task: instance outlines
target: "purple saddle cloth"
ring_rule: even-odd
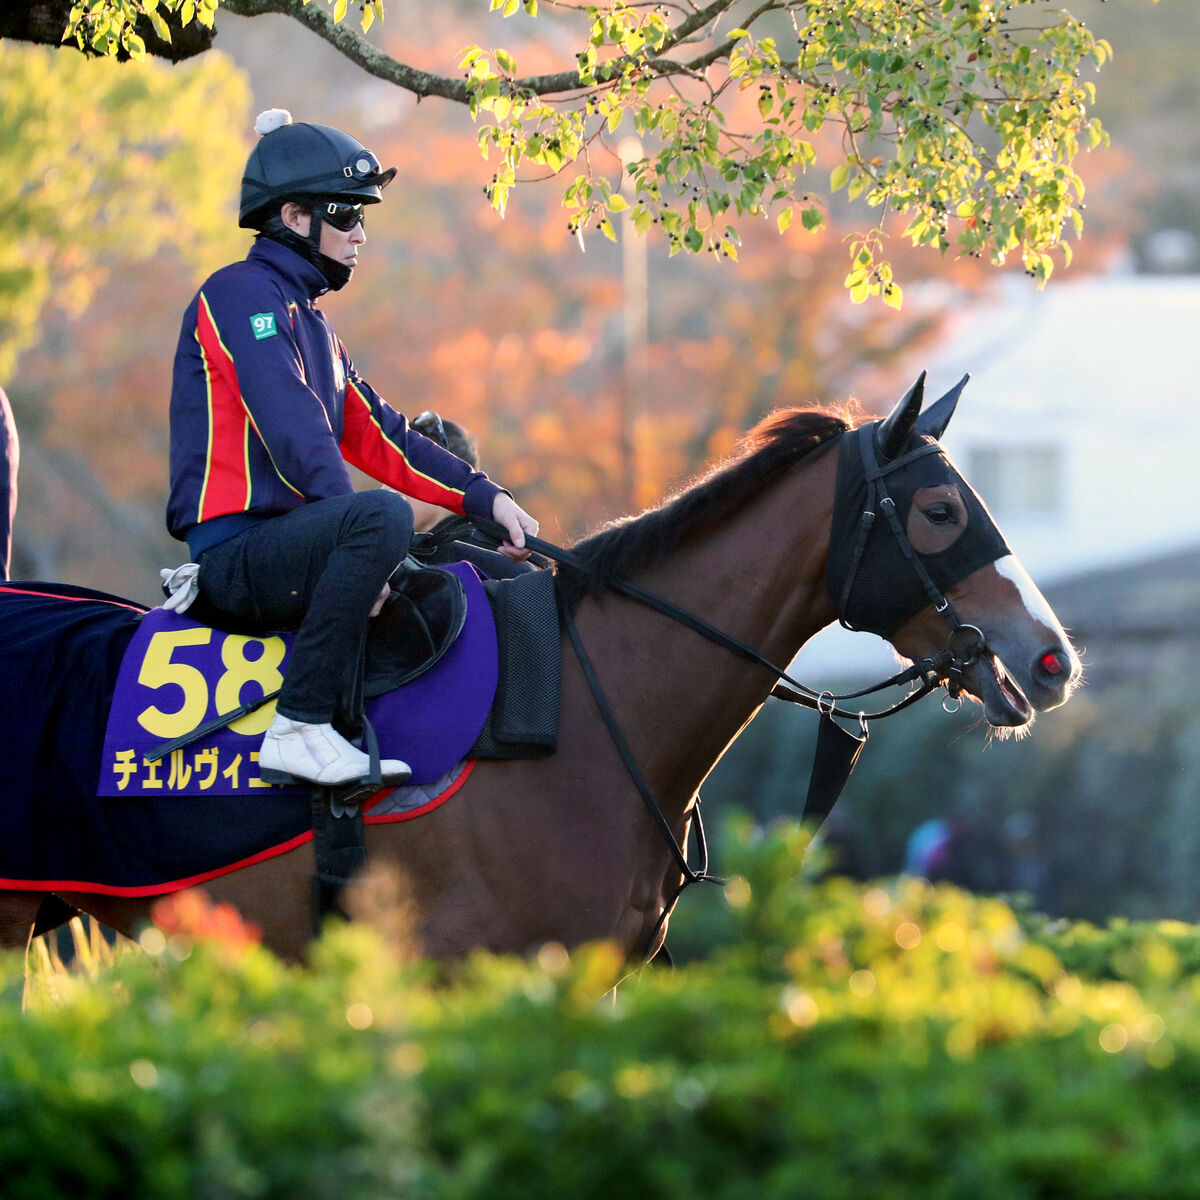
[[[105,731],[99,779],[98,795],[129,798],[231,796],[308,794],[308,785],[269,785],[259,778],[257,749],[275,711],[273,702],[151,764],[146,758],[157,748],[280,687],[293,640],[287,633],[253,637],[225,633],[160,608],[143,617],[123,657]],[[378,737],[381,756],[401,758],[412,767],[412,784],[431,783],[447,773],[472,748],[492,706],[498,679],[497,637],[491,611],[478,574],[468,563],[447,566],[462,582],[467,602],[467,619],[457,639],[433,667],[403,686],[367,701],[366,713]]]

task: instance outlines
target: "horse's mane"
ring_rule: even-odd
[[[587,573],[560,565],[558,583],[568,604],[663,560],[696,531],[705,529],[744,507],[778,476],[851,427],[844,414],[830,410],[782,409],[768,416],[743,437],[731,456],[651,510],[610,523],[573,546],[573,553],[587,565]]]

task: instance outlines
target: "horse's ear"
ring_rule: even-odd
[[[940,439],[954,412],[959,398],[970,377],[969,372],[951,389],[920,415],[915,427],[918,432],[929,435],[936,439]]]
[[[926,372],[923,371],[912,387],[896,406],[890,415],[877,426],[875,434],[876,450],[881,460],[888,461],[898,456],[906,445],[918,418],[923,401]]]

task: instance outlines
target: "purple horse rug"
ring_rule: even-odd
[[[0,688],[0,889],[95,892],[139,897],[179,890],[293,849],[312,837],[308,789],[267,785],[256,774],[257,747],[275,706],[269,703],[230,726],[149,764],[151,750],[278,687],[290,648],[289,634],[250,638],[224,633],[166,612],[66,584],[0,583],[0,659],[6,680]],[[367,823],[411,819],[440,805],[464,784],[475,764],[462,764],[490,711],[497,683],[496,633],[487,599],[475,570],[463,563],[450,568],[462,581],[469,608],[462,633],[434,667],[402,687],[367,702],[383,755],[402,757],[415,768],[411,786],[379,793],[366,807]]]

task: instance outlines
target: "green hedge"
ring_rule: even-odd
[[[765,836],[744,826],[729,837],[736,875],[701,922],[712,937],[713,956],[673,972],[651,968],[604,997],[621,970],[605,945],[568,955],[551,946],[530,962],[481,956],[438,978],[365,925],[332,929],[306,969],[291,968],[239,941],[237,923],[195,905],[169,913],[171,937],[151,932],[142,950],[116,955],[90,945],[70,974],[37,961],[21,1012],[22,960],[0,958],[0,1192],[9,1200],[102,1197],[609,1197],[613,1196],[835,1198],[1195,1197],[1200,1194],[1200,1027],[1192,969],[1200,954],[1199,931],[1183,926],[1054,927],[959,891],[907,881],[862,885],[797,877],[806,838],[786,825]]]

